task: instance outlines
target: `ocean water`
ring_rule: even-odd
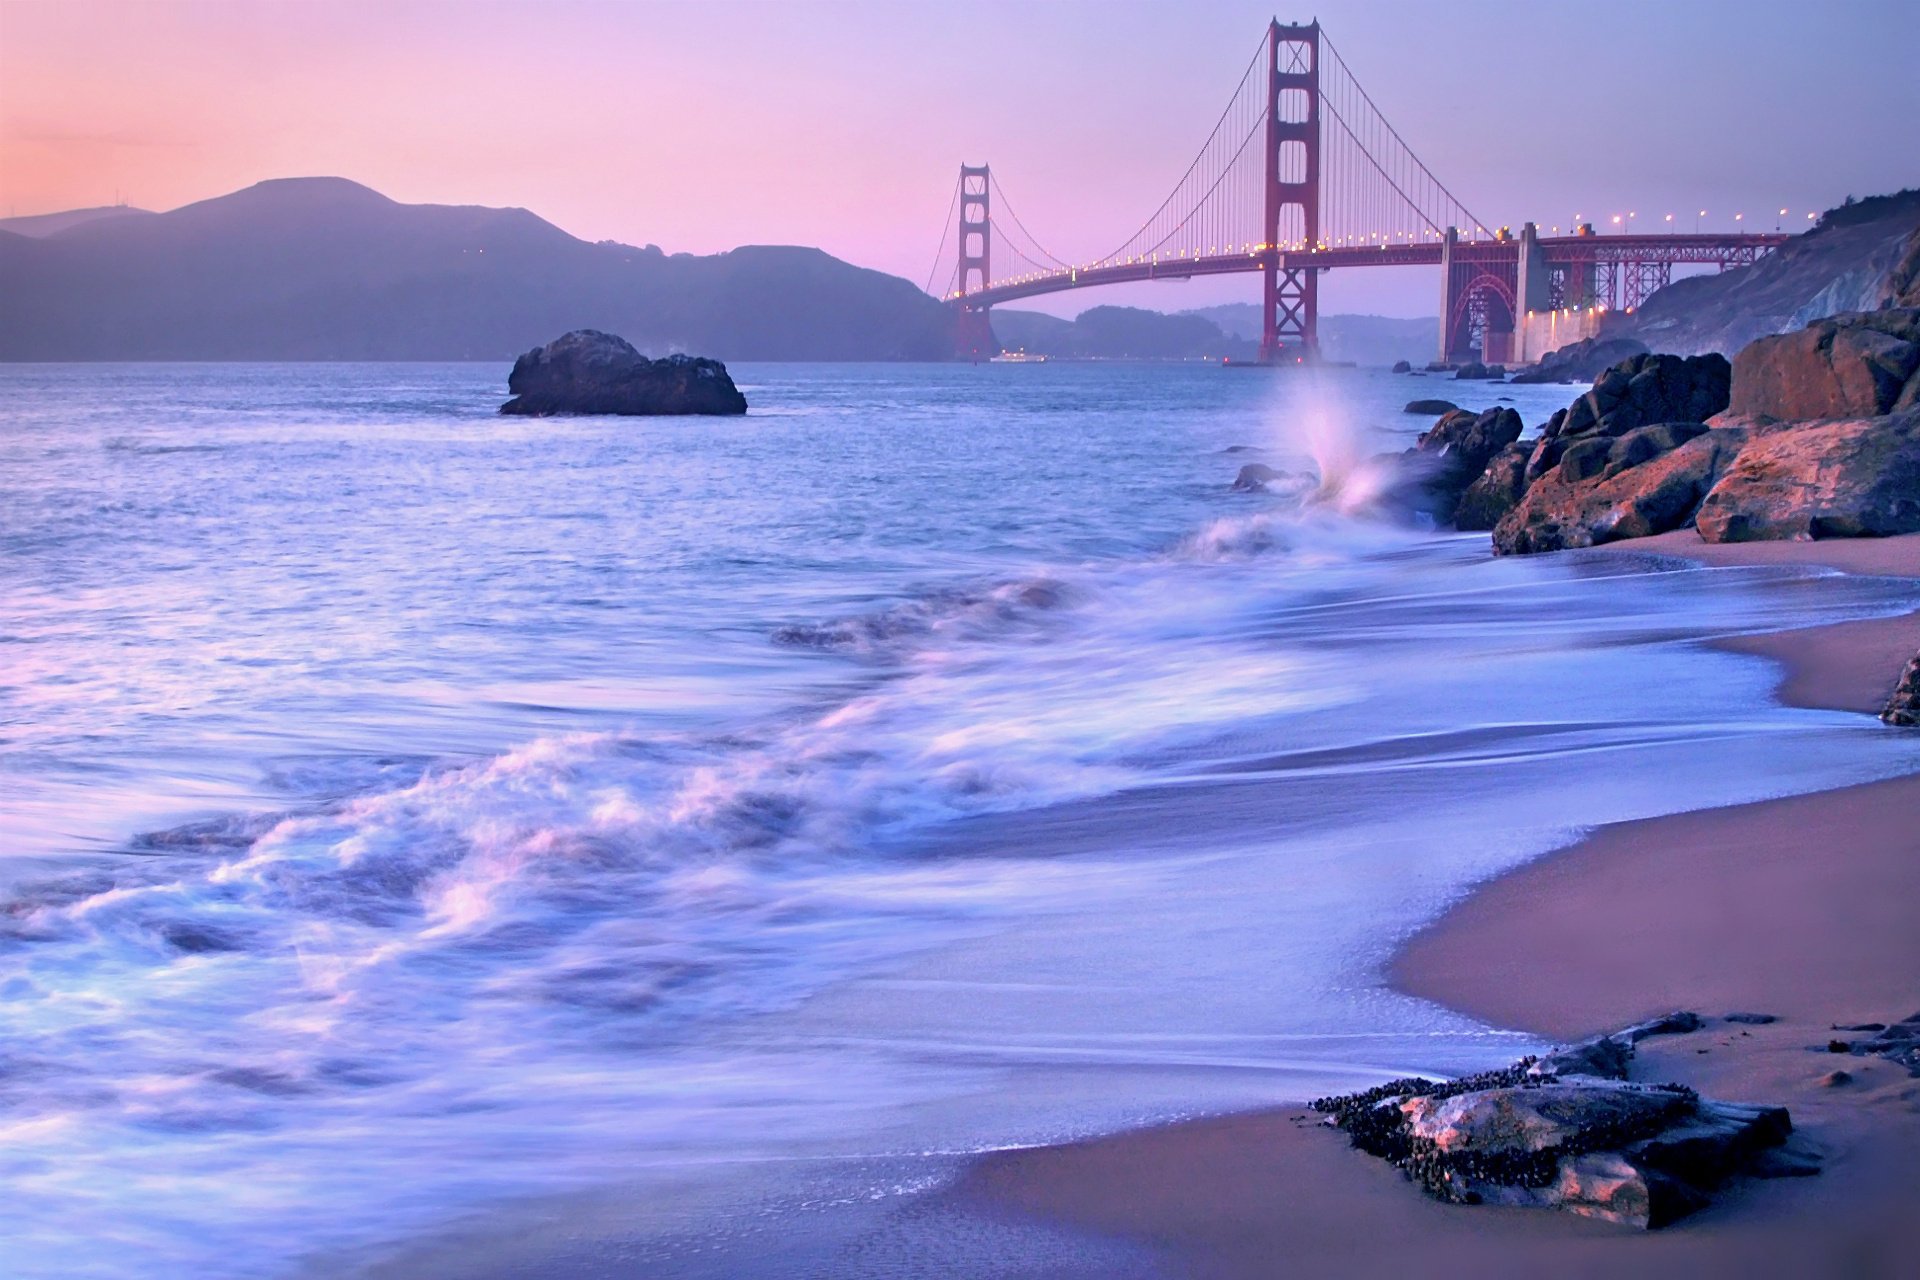
[[[1705,648],[1712,636],[1912,608],[1909,585],[1796,570],[1700,570],[1641,556],[1492,560],[1484,538],[1406,527],[1370,513],[1381,465],[1428,421],[1398,412],[1414,394],[1514,404],[1534,426],[1571,393],[1336,370],[1304,376],[1196,365],[741,366],[745,420],[500,420],[495,365],[0,367],[0,1159],[0,1274],[39,1277],[491,1274],[431,1242],[494,1235],[487,1257],[578,1249],[637,1274],[729,1274],[829,1205],[912,1199],[964,1152],[1504,1061],[1533,1045],[1385,989],[1377,975],[1394,942],[1470,885],[1608,821],[1840,784],[1920,768],[1920,749],[1866,717],[1776,707],[1768,665]],[[1297,475],[1264,495],[1227,490],[1249,460]],[[579,1229],[560,1244],[527,1229],[556,1203]]]

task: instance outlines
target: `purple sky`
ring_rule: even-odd
[[[1173,185],[1207,134],[1273,12],[1271,1],[1202,3],[529,3],[0,0],[0,211],[25,214],[124,200],[161,210],[277,176],[338,173],[407,201],[526,206],[576,234],[705,253],[751,242],[803,243],[925,283],[959,162],[989,162],[1029,228],[1062,257],[1092,257],[1124,239]],[[1709,209],[1706,225],[1771,228],[1784,206],[1789,227],[1842,198],[1920,184],[1913,43],[1920,17],[1913,0],[1562,4],[1321,0],[1282,21],[1320,17],[1353,71],[1417,153],[1470,206],[1495,221],[1557,223],[1633,209],[1644,219]],[[1430,315],[1431,272],[1334,272],[1323,287],[1323,309]],[[1071,294],[1032,304],[1068,314],[1103,301],[1177,309],[1255,297],[1252,277]]]

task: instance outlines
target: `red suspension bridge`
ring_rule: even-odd
[[[1438,266],[1441,276],[1441,360],[1523,361],[1589,333],[1598,314],[1637,307],[1683,264],[1746,265],[1788,238],[1781,233],[1597,234],[1588,223],[1569,236],[1541,237],[1531,222],[1516,235],[1476,217],[1415,155],[1349,70],[1318,24],[1284,25],[1271,24],[1208,138],[1165,200],[1124,243],[1097,258],[1072,263],[1048,251],[1021,223],[988,166],[962,166],[949,219],[953,253],[944,239],[927,286],[951,262],[945,298],[955,313],[959,353],[977,357],[997,352],[988,317],[993,305],[1042,294],[1135,281],[1246,273],[1263,276],[1261,358],[1270,363],[1317,359],[1318,277],[1322,271],[1354,267]]]

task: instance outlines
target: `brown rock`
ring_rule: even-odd
[[[1920,531],[1920,408],[1891,416],[1783,426],[1756,434],[1700,503],[1696,524],[1704,540],[1718,542],[1892,535]]]
[[[1742,349],[1735,358],[1729,412],[1735,418],[1797,421],[1868,418],[1886,415],[1920,401],[1920,307],[1836,315],[1791,333],[1762,338]]]
[[[1522,499],[1527,487],[1526,470],[1535,445],[1517,441],[1494,455],[1480,475],[1465,491],[1455,512],[1455,527],[1464,531],[1490,531]]]
[[[1916,655],[1907,665],[1887,703],[1880,713],[1880,718],[1889,725],[1905,727],[1920,727],[1920,653]]]
[[[1740,428],[1707,429],[1694,424],[1659,424],[1613,440],[1589,441],[1567,451],[1557,466],[1532,483],[1519,503],[1498,522],[1493,535],[1497,554],[1522,554],[1598,545],[1621,539],[1648,536],[1684,526],[1746,442],[1749,432]]]

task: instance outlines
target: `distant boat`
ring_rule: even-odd
[[[1003,352],[990,358],[990,362],[997,363],[1044,363],[1049,358],[1043,354],[1030,354],[1023,351],[1009,352]]]

